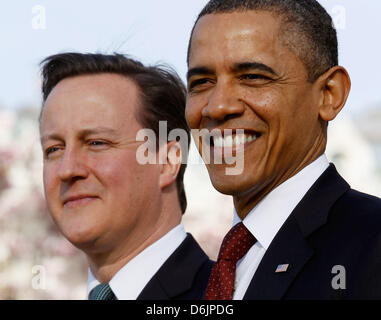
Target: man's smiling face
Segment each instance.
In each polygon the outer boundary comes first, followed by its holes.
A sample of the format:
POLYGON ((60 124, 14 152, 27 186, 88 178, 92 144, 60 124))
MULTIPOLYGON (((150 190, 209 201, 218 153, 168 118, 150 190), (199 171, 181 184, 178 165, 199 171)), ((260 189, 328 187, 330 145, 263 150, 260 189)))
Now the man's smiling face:
POLYGON ((319 116, 318 102, 321 98, 313 83, 309 82, 306 68, 299 57, 284 45, 279 34, 281 19, 275 15, 265 11, 248 11, 205 15, 198 21, 192 37, 189 60, 186 118, 191 129, 233 129, 233 139, 227 135, 223 142, 219 141, 210 145, 200 142, 200 153, 203 148, 210 148, 211 155, 217 147, 228 147, 244 156, 244 169, 240 175, 226 175, 227 164, 213 164, 213 158, 207 166, 211 180, 215 188, 223 193, 233 195, 237 209, 244 215, 251 209, 251 204, 297 172, 320 153, 324 153, 325 139, 324 125, 319 116), (237 129, 245 129, 245 140, 241 137, 235 140, 234 133, 237 129))

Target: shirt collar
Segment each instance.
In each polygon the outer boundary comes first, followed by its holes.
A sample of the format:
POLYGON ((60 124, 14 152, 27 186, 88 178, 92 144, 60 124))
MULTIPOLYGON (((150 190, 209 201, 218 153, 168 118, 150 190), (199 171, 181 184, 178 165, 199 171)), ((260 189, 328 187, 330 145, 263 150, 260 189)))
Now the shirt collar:
MULTIPOLYGON (((110 281, 109 284, 113 292, 119 300, 135 300, 139 295, 149 281, 165 262, 169 257, 173 253, 186 237, 186 233, 182 224, 179 224, 168 233, 145 249, 135 257, 128 262, 125 266, 118 271, 110 281)), ((94 287, 101 283, 94 277, 89 267, 88 272, 88 295, 94 287)))
MULTIPOLYGON (((264 197, 248 214, 242 222, 246 227, 254 236, 262 247, 267 250, 279 230, 300 201, 323 172, 329 167, 328 157, 324 154, 304 168, 295 175, 281 184, 264 197)), ((235 209, 234 210, 233 226, 241 221, 235 209)))

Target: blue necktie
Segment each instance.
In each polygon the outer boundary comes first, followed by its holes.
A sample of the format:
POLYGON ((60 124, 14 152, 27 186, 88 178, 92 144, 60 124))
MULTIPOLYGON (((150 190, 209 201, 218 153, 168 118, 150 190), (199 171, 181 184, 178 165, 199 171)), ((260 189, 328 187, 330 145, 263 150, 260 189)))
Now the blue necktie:
POLYGON ((111 289, 108 283, 102 283, 98 285, 90 292, 89 299, 90 300, 117 300, 116 296, 115 295, 111 289))

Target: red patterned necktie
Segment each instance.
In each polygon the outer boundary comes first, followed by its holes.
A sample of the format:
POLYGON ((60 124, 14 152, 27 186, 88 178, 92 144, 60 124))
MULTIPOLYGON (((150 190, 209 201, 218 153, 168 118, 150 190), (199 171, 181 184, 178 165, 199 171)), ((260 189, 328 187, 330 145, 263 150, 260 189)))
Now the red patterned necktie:
POLYGON ((240 222, 232 228, 223 240, 219 253, 218 259, 213 268, 209 279, 207 289, 206 288, 205 300, 232 300, 236 267, 237 262, 243 257, 256 241, 255 237, 249 232, 242 222, 240 222))

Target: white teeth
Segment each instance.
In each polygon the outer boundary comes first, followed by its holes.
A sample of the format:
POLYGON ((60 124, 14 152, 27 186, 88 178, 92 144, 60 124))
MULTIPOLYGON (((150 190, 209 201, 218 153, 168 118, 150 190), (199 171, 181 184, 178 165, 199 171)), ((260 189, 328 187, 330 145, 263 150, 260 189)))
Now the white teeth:
POLYGON ((214 146, 217 147, 223 147, 224 143, 224 138, 223 140, 222 136, 216 136, 218 137, 213 137, 214 141, 214 146))
POLYGON ((255 135, 251 135, 247 137, 247 142, 250 142, 256 140, 257 137, 255 135))
POLYGON ((224 138, 224 147, 232 147, 233 145, 233 139, 231 135, 230 135, 224 138))
POLYGON ((240 145, 241 143, 241 137, 237 135, 236 135, 234 139, 235 146, 236 145, 240 145))
POLYGON ((236 135, 235 134, 234 139, 232 135, 228 135, 224 137, 220 136, 217 136, 213 137, 214 146, 217 147, 236 147, 243 144, 251 142, 257 139, 257 135, 243 134, 238 134, 240 135, 236 135))

